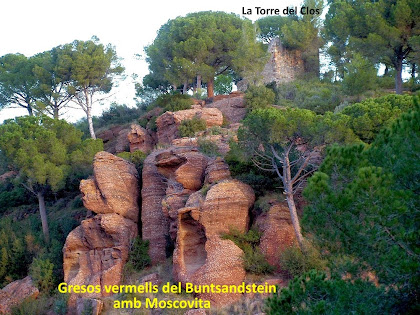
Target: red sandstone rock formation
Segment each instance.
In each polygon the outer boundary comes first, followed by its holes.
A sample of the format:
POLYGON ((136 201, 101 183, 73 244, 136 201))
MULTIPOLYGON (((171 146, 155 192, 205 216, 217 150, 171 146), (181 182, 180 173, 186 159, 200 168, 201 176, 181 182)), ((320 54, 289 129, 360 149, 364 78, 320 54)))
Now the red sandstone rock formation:
POLYGON ((216 97, 213 102, 205 105, 205 108, 216 108, 220 110, 223 114, 223 116, 227 119, 229 123, 238 123, 245 117, 247 110, 244 103, 244 94, 238 92, 219 98, 216 97))
POLYGON ((193 108, 195 109, 190 109, 173 112, 166 112, 157 118, 156 123, 158 128, 157 135, 159 143, 166 144, 171 144, 171 141, 179 136, 178 127, 183 120, 189 120, 195 117, 205 120, 207 127, 217 126, 221 126, 223 123, 223 116, 221 111, 216 108, 193 108))
POLYGON ((256 221, 256 224, 263 233, 261 238, 259 247, 267 260, 269 264, 281 270, 280 262, 280 258, 282 251, 291 246, 296 242, 295 234, 291 220, 289 209, 286 203, 277 203, 272 205, 268 212, 259 216, 256 221))
MULTIPOLYGON (((100 152, 95 155, 94 164, 94 178, 81 181, 80 188, 83 195, 83 201, 86 208, 99 214, 92 218, 82 221, 81 225, 68 234, 63 250, 63 256, 64 281, 70 285, 101 285, 103 294, 84 294, 82 298, 93 298, 107 295, 104 289, 104 285, 118 285, 121 280, 123 267, 128 258, 128 253, 131 241, 137 234, 138 208, 137 200, 138 196, 138 174, 133 164, 106 152, 100 152)), ((76 302, 77 297, 72 294, 71 303, 76 302)))
POLYGON ((145 153, 146 153, 150 152, 153 148, 154 146, 154 142, 152 137, 147 130, 140 126, 136 124, 132 124, 130 128, 131 128, 130 132, 127 135, 127 136, 129 143, 130 148, 130 152, 133 152, 139 150, 145 153))
POLYGON ((173 240, 176 236, 177 216, 177 210, 183 207, 190 194, 201 188, 204 178, 208 159, 196 149, 189 147, 172 147, 168 149, 156 151, 150 154, 144 161, 142 179, 143 177, 142 200, 142 229, 143 239, 149 240, 150 244, 149 251, 150 256, 153 263, 163 262, 166 258, 166 248, 170 244, 171 234, 173 240))
POLYGON ((104 143, 104 147, 105 151, 113 154, 123 152, 127 150, 129 146, 129 142, 127 138, 127 134, 129 133, 130 129, 123 126, 114 126, 98 134, 97 137, 102 139, 104 143))
POLYGON ((14 281, 10 283, 1 290, 0 291, 0 314, 10 314, 12 307, 21 303, 25 298, 31 298, 35 299, 39 294, 38 288, 34 285, 30 276, 28 276, 23 279, 14 281))
POLYGON ((80 185, 80 189, 83 195, 83 203, 86 208, 96 213, 115 213, 127 218, 135 222, 138 220, 138 205, 137 201, 138 197, 138 173, 134 165, 123 159, 106 152, 100 152, 95 155, 93 164, 94 174, 93 178, 81 181, 80 185))
MULTIPOLYGON (((231 240, 224 240, 220 237, 232 228, 243 232, 247 232, 249 219, 248 212, 256 197, 251 187, 237 180, 227 179, 212 186, 204 198, 198 198, 194 193, 187 202, 186 207, 178 210, 178 229, 176 243, 173 259, 174 263, 174 278, 184 283, 190 282, 196 285, 200 285, 212 283, 218 285, 239 285, 245 279, 245 272, 243 268, 242 259, 243 252, 231 240)), ((240 294, 222 294, 206 293, 198 294, 200 298, 213 301, 216 305, 225 305, 240 299, 240 294)))

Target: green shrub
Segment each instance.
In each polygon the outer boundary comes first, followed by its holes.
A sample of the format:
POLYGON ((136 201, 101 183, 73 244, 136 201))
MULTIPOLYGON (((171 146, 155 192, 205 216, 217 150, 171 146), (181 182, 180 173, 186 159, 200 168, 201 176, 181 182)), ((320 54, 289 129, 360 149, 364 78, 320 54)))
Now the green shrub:
POLYGON ((246 90, 245 95, 245 104, 248 110, 251 111, 260 108, 264 108, 274 103, 275 97, 275 93, 270 89, 264 86, 251 86, 246 90))
POLYGON ((131 122, 137 117, 143 114, 144 110, 138 107, 130 108, 128 106, 115 103, 112 103, 109 109, 102 112, 101 116, 99 116, 97 120, 97 125, 94 127, 97 129, 108 126, 115 125, 123 124, 131 122))
POLYGON ((268 274, 273 272, 274 268, 268 263, 260 249, 258 248, 245 247, 243 259, 244 269, 248 272, 259 275, 268 274))
POLYGON ((214 126, 210 128, 209 127, 208 131, 210 135, 219 135, 223 134, 223 131, 221 127, 219 126, 214 126))
POLYGON ((132 152, 123 152, 117 153, 117 156, 127 160, 131 162, 137 166, 142 165, 144 161, 147 156, 147 154, 139 150, 132 152))
POLYGON ((305 81, 297 80, 292 82, 279 84, 275 87, 276 98, 275 99, 275 104, 285 106, 295 107, 312 110, 318 114, 322 114, 328 111, 333 111, 335 107, 339 105, 341 101, 340 90, 338 85, 328 82, 321 82, 317 80, 305 81))
POLYGON ((244 269, 248 272, 255 274, 265 274, 273 272, 274 268, 270 265, 269 265, 264 256, 258 247, 262 233, 256 229, 252 228, 246 233, 242 233, 235 229, 231 229, 230 232, 222 236, 223 239, 228 239, 234 242, 238 247, 242 249, 244 253, 242 258, 243 260, 244 269))
POLYGON ((63 315, 67 314, 68 306, 68 300, 70 296, 69 294, 62 294, 60 293, 54 303, 54 311, 56 314, 63 315))
POLYGON ((203 120, 196 117, 193 118, 189 120, 183 120, 179 126, 179 132, 181 137, 192 137, 194 136, 196 132, 206 130, 206 122, 203 120))
POLYGON ((48 293, 52 291, 54 287, 54 281, 53 272, 54 266, 49 259, 35 258, 30 266, 29 272, 34 282, 41 292, 48 293))
POLYGON ((280 265, 283 271, 287 271, 290 276, 294 277, 299 276, 308 271, 313 269, 318 270, 322 270, 326 268, 327 262, 323 260, 319 251, 308 243, 307 243, 305 247, 305 253, 302 252, 299 247, 295 246, 289 247, 283 251, 280 257, 280 265))
POLYGON ((230 140, 229 144, 230 150, 225 157, 225 162, 229 165, 229 169, 232 177, 241 181, 249 185, 253 188, 255 193, 257 197, 263 195, 266 190, 272 190, 278 186, 279 182, 278 176, 273 172, 271 173, 265 172, 257 168, 249 158, 250 157, 246 156, 236 142, 230 140))
POLYGON ((143 166, 143 163, 147 156, 147 154, 139 150, 132 152, 121 152, 116 155, 134 164, 136 168, 140 175, 141 175, 143 166))
POLYGON ((203 138, 199 138, 197 142, 198 142, 198 146, 200 151, 206 155, 209 156, 220 156, 219 148, 218 147, 213 141, 204 139, 203 138))
POLYGON ((49 296, 43 295, 35 299, 31 298, 27 298, 23 300, 20 304, 12 307, 11 311, 11 315, 43 315, 48 314, 51 309, 52 305, 48 297, 49 296))
POLYGON ((255 203, 254 205, 254 209, 258 212, 256 213, 263 213, 268 212, 271 207, 272 200, 273 201, 277 201, 277 202, 281 201, 280 195, 275 193, 269 193, 265 195, 258 198, 255 203))
POLYGON ((395 119, 401 115, 401 113, 406 112, 414 108, 414 101, 413 96, 389 94, 383 97, 369 99, 348 106, 343 109, 342 113, 351 117, 350 126, 354 133, 364 141, 370 143, 383 127, 390 126, 395 119))
POLYGON ((353 58, 352 62, 346 64, 346 71, 343 78, 342 82, 342 86, 343 90, 346 95, 360 95, 365 91, 374 89, 376 85, 377 81, 377 70, 371 62, 360 55, 356 53, 353 58))
POLYGON ((387 294, 385 289, 381 287, 377 288, 373 283, 359 280, 352 282, 339 279, 332 279, 328 280, 324 272, 313 270, 304 274, 300 277, 296 277, 290 282, 288 287, 277 292, 271 297, 266 300, 266 314, 270 315, 285 314, 394 314, 393 307, 396 304, 391 292, 387 294))
POLYGON ((190 96, 185 94, 173 93, 175 94, 166 94, 160 95, 152 105, 148 107, 148 111, 149 110, 155 107, 161 107, 166 111, 172 111, 172 112, 181 110, 190 109, 194 102, 190 96))
POLYGON ((149 241, 145 240, 146 241, 142 240, 139 236, 137 237, 136 237, 132 243, 131 248, 129 255, 129 263, 134 269, 139 271, 150 265, 151 261, 148 253, 149 245, 149 241))

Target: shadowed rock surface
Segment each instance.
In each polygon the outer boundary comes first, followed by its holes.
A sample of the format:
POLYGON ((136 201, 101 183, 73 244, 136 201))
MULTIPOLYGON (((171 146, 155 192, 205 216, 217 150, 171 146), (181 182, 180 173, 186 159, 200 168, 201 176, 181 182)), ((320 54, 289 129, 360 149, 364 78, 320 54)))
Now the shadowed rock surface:
POLYGON ((256 220, 256 224, 262 233, 259 246, 268 263, 278 269, 281 269, 280 262, 280 257, 283 251, 294 244, 296 240, 294 229, 291 220, 289 208, 286 203, 276 203, 271 206, 268 212, 259 216, 256 220))
POLYGON ((128 140, 129 142, 130 152, 133 152, 139 150, 145 153, 149 152, 153 149, 154 145, 155 144, 151 134, 150 135, 149 131, 142 127, 136 124, 132 124, 130 127, 130 131, 127 135, 128 140))
MULTIPOLYGON (((186 207, 178 210, 178 231, 173 259, 174 265, 174 278, 184 283, 190 282, 196 285, 200 285, 212 283, 217 285, 239 285, 245 279, 245 272, 242 262, 242 250, 229 240, 224 240, 220 237, 231 229, 236 229, 242 232, 247 232, 249 220, 249 210, 255 200, 255 196, 251 187, 237 180, 227 179, 212 186, 204 197, 200 198, 194 193, 187 202, 186 207)), ((210 300, 217 305, 225 305, 240 299, 240 294, 226 294, 204 293, 199 295, 200 298, 210 300)))

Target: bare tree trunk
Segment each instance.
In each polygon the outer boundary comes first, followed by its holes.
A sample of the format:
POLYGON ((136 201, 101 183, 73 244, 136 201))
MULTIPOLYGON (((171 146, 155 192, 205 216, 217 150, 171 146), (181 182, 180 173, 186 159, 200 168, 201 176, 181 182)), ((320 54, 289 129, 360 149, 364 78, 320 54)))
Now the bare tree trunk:
POLYGON ((300 224, 294 200, 293 190, 293 186, 291 173, 291 169, 289 157, 289 151, 288 149, 284 156, 283 169, 283 181, 286 198, 288 205, 291 217, 292 222, 295 232, 296 238, 298 242, 300 249, 304 252, 303 236, 302 236, 300 224))
POLYGON ((197 89, 201 89, 202 88, 202 84, 201 75, 197 75, 197 89))
POLYGON ((286 198, 288 205, 290 213, 293 226, 298 243, 301 250, 304 251, 303 237, 301 231, 300 223, 298 217, 293 194, 287 193, 286 194, 286 198))
POLYGON ((27 107, 26 107, 28 111, 29 116, 34 116, 32 107, 29 103, 27 107))
POLYGON ((186 82, 184 82, 183 87, 183 94, 187 94, 188 87, 188 83, 186 82))
POLYGON ((402 74, 402 70, 403 62, 402 58, 398 57, 396 58, 398 58, 395 65, 396 73, 395 82, 395 86, 396 94, 402 94, 403 90, 402 74))
POLYGON ((87 91, 85 91, 84 94, 85 94, 86 106, 86 112, 89 129, 90 134, 92 139, 96 139, 96 137, 93 126, 92 116, 91 112, 92 108, 92 102, 90 102, 89 96, 87 91))
POLYGON ((214 78, 212 78, 207 81, 207 97, 210 98, 214 97, 214 78))
POLYGON ((49 243, 50 239, 49 238, 49 231, 47 217, 45 203, 44 196, 42 192, 38 192, 37 195, 39 203, 39 208, 40 212, 41 220, 42 225, 43 233, 46 243, 49 243))
POLYGON ((58 120, 59 118, 59 111, 58 106, 54 106, 53 109, 53 116, 55 120, 58 120))

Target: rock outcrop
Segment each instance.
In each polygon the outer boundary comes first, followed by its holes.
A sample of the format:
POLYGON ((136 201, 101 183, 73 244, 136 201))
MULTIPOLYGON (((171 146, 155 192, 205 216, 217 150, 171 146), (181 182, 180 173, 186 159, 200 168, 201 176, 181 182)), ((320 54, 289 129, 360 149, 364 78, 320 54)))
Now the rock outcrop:
POLYGON ((244 98, 244 94, 239 92, 234 92, 228 95, 224 95, 221 97, 216 96, 213 100, 213 102, 205 105, 205 108, 216 108, 220 110, 229 123, 238 123, 245 117, 247 110, 245 106, 244 98))
POLYGON ((129 142, 126 135, 130 132, 129 128, 122 126, 115 126, 99 133, 97 137, 103 140, 105 152, 106 151, 113 154, 122 152, 126 151, 129 147, 129 142))
MULTIPOLYGON (((242 262, 243 251, 231 241, 222 239, 222 235, 231 229, 235 229, 242 232, 247 232, 249 220, 248 212, 256 197, 251 187, 237 180, 227 179, 216 184, 211 187, 204 198, 200 199, 195 194, 191 195, 184 208, 178 210, 178 228, 174 258, 174 278, 184 283, 188 282, 198 285, 208 284, 229 285, 238 285, 245 279, 245 272, 242 262)), ((200 298, 213 301, 217 305, 223 305, 231 303, 240 298, 239 294, 227 294, 201 293, 200 298)))
POLYGON ((38 288, 34 285, 32 280, 30 276, 28 276, 23 279, 12 282, 0 290, 0 314, 10 314, 12 307, 21 303, 25 299, 30 298, 35 299, 39 294, 38 288))
POLYGON ((262 233, 262 236, 260 240, 260 247, 261 251, 267 260, 269 264, 281 270, 280 262, 280 258, 282 251, 291 246, 296 242, 295 232, 292 224, 289 210, 286 203, 275 203, 270 208, 268 212, 259 216, 256 220, 256 224, 262 233))
POLYGON ((130 128, 131 128, 130 132, 127 135, 128 140, 129 142, 130 152, 133 152, 139 150, 145 153, 149 152, 153 149, 154 145, 155 144, 152 136, 149 132, 149 131, 142 127, 136 124, 132 124, 130 128))
POLYGON ((80 189, 83 195, 83 203, 86 208, 96 213, 116 213, 135 222, 138 222, 138 173, 134 165, 123 159, 106 152, 100 152, 95 155, 93 166, 94 177, 86 180, 82 180, 80 184, 80 189))
MULTIPOLYGON (((243 232, 247 231, 249 222, 249 209, 253 205, 255 196, 251 187, 239 181, 231 179, 228 167, 222 158, 208 158, 193 147, 174 147, 154 152, 146 158, 143 168, 142 209, 142 227, 143 239, 149 240, 149 253, 153 263, 163 262, 176 244, 173 256, 173 274, 176 281, 189 282, 196 284, 225 284, 238 285, 244 280, 245 274, 242 262, 242 250, 231 241, 222 239, 222 235, 233 228, 243 232)), ((200 294, 200 298, 211 300, 218 305, 228 304, 238 299, 240 295, 220 294, 200 294)))
POLYGON ((155 151, 148 156, 144 162, 142 178, 143 178, 142 199, 142 229, 143 239, 149 240, 150 244, 149 248, 149 252, 152 262, 156 263, 164 261, 167 257, 166 252, 170 246, 176 235, 177 217, 177 211, 184 206, 190 194, 201 188, 204 178, 208 159, 196 149, 189 147, 172 147, 168 149, 155 151), (170 229, 172 232, 172 239, 170 236, 170 229))
POLYGON ((179 137, 178 127, 183 120, 189 120, 196 117, 205 121, 208 128, 214 126, 221 126, 223 123, 223 116, 221 111, 216 108, 203 108, 202 109, 200 105, 196 105, 195 108, 173 112, 166 112, 157 118, 156 122, 158 130, 157 132, 158 142, 164 144, 171 144, 171 141, 179 137))
MULTIPOLYGON (((68 234, 63 251, 64 256, 63 260, 64 280, 68 285, 98 285, 102 287, 101 293, 84 294, 82 298, 94 298, 106 295, 104 285, 116 285, 120 283, 123 267, 128 258, 130 242, 137 234, 137 224, 139 211, 137 202, 139 190, 138 185, 138 174, 134 165, 107 152, 100 152, 95 155, 93 166, 94 170, 94 177, 90 179, 81 181, 80 188, 83 195, 84 206, 98 215, 82 221, 81 225, 68 234)), ((73 295, 71 300, 76 300, 73 295)))

